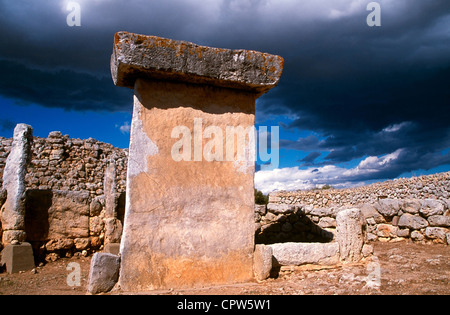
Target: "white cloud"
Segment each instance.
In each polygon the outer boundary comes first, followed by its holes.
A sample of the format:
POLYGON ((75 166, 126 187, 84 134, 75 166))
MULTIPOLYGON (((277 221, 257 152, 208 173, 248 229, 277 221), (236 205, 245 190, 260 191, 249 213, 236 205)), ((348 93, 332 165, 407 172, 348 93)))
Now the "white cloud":
POLYGON ((396 132, 407 126, 411 125, 411 123, 409 122, 402 122, 402 123, 390 125, 382 130, 384 132, 393 133, 391 132, 396 132))
POLYGON ((119 127, 117 124, 116 127, 118 127, 123 134, 128 133, 130 133, 131 126, 128 121, 124 122, 124 124, 119 127))
POLYGON ((369 175, 373 176, 392 167, 397 160, 404 149, 399 149, 394 152, 381 157, 371 156, 364 159, 355 167, 349 169, 332 165, 328 165, 316 168, 312 167, 305 169, 300 169, 297 167, 276 169, 268 171, 258 171, 255 175, 255 187, 265 193, 277 190, 299 190, 310 189, 322 186, 326 184, 331 185, 337 188, 351 187, 364 184, 364 179, 369 175))

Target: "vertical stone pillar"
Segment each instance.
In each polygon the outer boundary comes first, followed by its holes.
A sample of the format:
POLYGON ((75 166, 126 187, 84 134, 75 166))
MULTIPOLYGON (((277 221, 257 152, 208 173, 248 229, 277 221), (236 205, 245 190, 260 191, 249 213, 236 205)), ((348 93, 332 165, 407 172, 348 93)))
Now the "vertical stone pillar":
POLYGON ((15 240, 21 242, 26 241, 25 224, 25 178, 27 166, 31 159, 31 147, 33 139, 32 130, 31 126, 23 124, 18 124, 14 130, 13 140, 10 153, 7 158, 3 176, 3 189, 6 190, 6 200, 1 208, 1 219, 3 232, 2 241, 5 244, 9 244, 15 240))
POLYGON ((14 273, 34 268, 34 259, 31 244, 23 242, 26 240, 25 223, 25 178, 27 166, 31 159, 31 147, 33 139, 32 130, 31 126, 24 124, 18 124, 14 130, 13 140, 10 153, 7 158, 3 176, 3 191, 6 191, 6 199, 1 207, 0 214, 3 232, 2 237, 3 244, 6 245, 2 252, 1 263, 6 265, 7 272, 14 273))
POLYGON ((362 256, 361 252, 365 241, 365 220, 360 210, 356 208, 351 209, 347 209, 339 212, 336 216, 336 240, 339 245, 340 260, 345 263, 357 262, 361 260, 362 256))
POLYGON ((116 176, 116 171, 114 157, 109 163, 105 171, 104 184, 105 206, 105 239, 104 243, 105 248, 105 252, 114 254, 118 254, 119 252, 121 233, 122 235, 122 225, 119 219, 117 219, 117 209, 118 197, 115 178, 116 176))
POLYGON ((115 35, 114 51, 110 62, 114 84, 134 89, 134 105, 130 139, 125 220, 120 250, 121 264, 119 283, 123 290, 143 290, 243 282, 253 278, 254 220, 254 160, 251 155, 254 150, 253 130, 256 98, 278 84, 284 62, 281 57, 252 51, 219 49, 156 37, 120 32, 115 35))

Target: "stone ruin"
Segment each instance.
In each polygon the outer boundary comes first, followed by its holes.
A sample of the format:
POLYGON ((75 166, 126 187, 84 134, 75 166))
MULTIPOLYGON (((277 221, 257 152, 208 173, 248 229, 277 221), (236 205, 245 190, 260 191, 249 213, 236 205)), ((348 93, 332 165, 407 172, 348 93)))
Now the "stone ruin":
MULTIPOLYGON (((57 221, 70 223, 50 230, 55 239, 45 244, 46 248, 86 248, 100 237, 98 233, 104 233, 104 253, 96 253, 91 262, 88 291, 92 293, 107 292, 117 283, 126 291, 178 288, 243 282, 255 279, 264 281, 275 269, 285 265, 320 264, 331 265, 356 262, 371 255, 373 249, 367 243, 367 235, 406 235, 404 227, 411 229, 411 237, 424 233, 428 237, 439 240, 449 238, 448 206, 443 199, 434 212, 427 210, 427 224, 415 226, 419 218, 411 218, 411 226, 404 222, 415 214, 423 214, 430 201, 419 202, 419 208, 399 206, 385 215, 383 208, 357 207, 351 205, 326 210, 313 205, 298 204, 288 195, 272 195, 269 206, 255 208, 253 194, 254 160, 239 160, 239 144, 251 156, 251 139, 234 145, 233 159, 222 160, 197 154, 195 145, 199 143, 201 148, 208 144, 203 135, 203 129, 250 128, 254 123, 255 100, 278 83, 283 65, 281 57, 251 51, 218 49, 156 37, 119 32, 115 36, 111 67, 113 79, 116 85, 134 89, 134 104, 126 185, 126 203, 125 218, 119 218, 118 206, 120 194, 118 180, 125 183, 117 169, 117 159, 124 160, 121 152, 103 158, 107 164, 96 168, 93 156, 87 158, 86 167, 67 167, 78 172, 72 176, 87 175, 88 169, 93 177, 100 175, 96 182, 68 183, 78 189, 89 186, 90 191, 48 190, 46 185, 55 184, 54 188, 68 188, 54 178, 41 182, 42 175, 28 181, 42 189, 25 190, 26 165, 30 162, 31 126, 17 125, 3 174, 3 184, 0 195, 3 242, 2 261, 9 273, 34 268, 32 248, 26 240, 41 238, 36 229, 27 229, 26 221, 45 222, 31 215, 24 216, 27 203, 35 210, 40 207, 35 204, 43 192, 50 194, 50 203, 65 204, 62 208, 50 206, 43 211, 57 221), (173 159, 173 130, 180 126, 193 131, 194 148, 183 147, 182 159, 173 159), (325 242, 286 241, 285 236, 296 230, 301 233, 293 237, 323 237, 325 242), (280 242, 258 242, 258 234, 263 232, 280 242), (71 206, 80 209, 81 215, 75 220, 69 218, 71 206), (96 222, 104 222, 104 232, 97 231, 96 222), (196 134, 199 120, 201 135, 196 134), (309 228, 304 222, 313 223, 309 228), (372 221, 378 224, 374 229, 372 221)), ((72 141, 54 133, 49 138, 53 146, 49 159, 53 168, 67 156, 63 143, 72 141)), ((320 194, 320 206, 329 201, 320 194)), ((47 165, 45 161, 33 161, 40 166, 47 165)), ((86 140, 87 146, 96 146, 95 142, 86 140)), ((78 147, 85 142, 74 139, 78 147)), ((379 204, 393 203, 388 199, 379 204)), ((331 201, 339 198, 327 195, 331 201)), ((47 176, 48 169, 41 172, 47 176)))
MULTIPOLYGON (((240 150, 239 143, 231 147, 235 150, 231 160, 201 157, 206 143, 202 130, 222 130, 224 135, 227 128, 246 129, 254 126, 255 100, 276 85, 280 78, 284 62, 281 57, 253 51, 221 49, 201 46, 186 42, 122 32, 115 34, 114 49, 111 60, 111 71, 115 85, 134 89, 134 103, 129 152, 125 217, 120 252, 120 274, 118 282, 122 290, 131 291, 191 287, 206 285, 244 282, 253 279, 254 223, 254 158, 240 160, 236 151, 240 150), (173 159, 173 130, 193 131, 193 149, 190 145, 183 148, 183 155, 187 159, 173 159), (201 122, 200 135, 196 130, 197 121, 201 122)), ((221 147, 214 148, 230 155, 229 148, 224 145, 229 139, 220 139, 221 147)), ((247 139, 243 145, 247 155, 252 151, 253 139, 247 139)))

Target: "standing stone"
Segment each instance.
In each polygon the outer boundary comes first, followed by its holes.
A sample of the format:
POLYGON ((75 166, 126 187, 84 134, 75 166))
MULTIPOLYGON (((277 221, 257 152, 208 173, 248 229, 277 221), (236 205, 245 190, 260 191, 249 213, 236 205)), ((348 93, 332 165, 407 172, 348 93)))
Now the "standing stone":
POLYGON ((359 209, 354 208, 352 209, 347 209, 339 212, 336 217, 336 240, 339 244, 340 260, 343 262, 358 262, 362 257, 361 252, 365 241, 364 228, 364 217, 359 209))
POLYGON ((104 185, 105 207, 105 216, 108 218, 116 218, 117 216, 116 210, 117 204, 117 199, 116 192, 117 194, 115 176, 116 178, 116 169, 114 160, 111 160, 106 168, 104 178, 104 185))
POLYGON ((256 280, 261 281, 267 279, 270 275, 272 268, 272 247, 261 244, 255 246, 254 258, 254 272, 256 280))
POLYGON ((122 231, 122 224, 118 218, 117 220, 117 209, 118 197, 115 178, 116 178, 116 169, 114 160, 111 160, 105 171, 104 184, 105 206, 105 252, 114 254, 118 254, 120 250, 120 242, 122 231))
POLYGON ((0 265, 6 265, 6 271, 11 274, 33 269, 35 267, 32 247, 31 244, 26 242, 20 243, 14 240, 13 243, 6 246, 3 250, 1 254, 1 258, 0 265))
POLYGON ((125 218, 120 250, 121 256, 120 287, 125 290, 146 290, 244 282, 253 279, 254 221, 254 139, 251 134, 255 117, 255 99, 278 84, 283 65, 282 57, 252 51, 223 49, 200 46, 191 43, 149 36, 120 32, 115 35, 114 51, 111 60, 111 70, 114 84, 134 89, 134 105, 130 139, 125 218), (237 140, 229 146, 225 142, 237 140))
POLYGON ((25 224, 25 178, 27 166, 31 159, 31 145, 33 140, 32 127, 25 124, 18 124, 14 130, 13 140, 10 153, 7 158, 3 174, 3 188, 7 193, 7 197, 0 211, 3 234, 2 240, 4 244, 9 244, 14 240, 21 242, 26 241, 25 224))
POLYGON ((120 257, 109 253, 95 253, 92 258, 90 268, 88 283, 88 292, 92 294, 105 293, 110 291, 114 286, 117 282, 119 274, 120 262, 120 257))

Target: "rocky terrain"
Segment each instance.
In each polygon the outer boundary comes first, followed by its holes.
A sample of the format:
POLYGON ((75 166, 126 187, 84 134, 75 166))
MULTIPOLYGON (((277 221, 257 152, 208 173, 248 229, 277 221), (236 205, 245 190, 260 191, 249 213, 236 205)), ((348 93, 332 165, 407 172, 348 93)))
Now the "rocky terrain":
MULTIPOLYGON (((150 294, 181 295, 283 295, 352 295, 356 294, 393 295, 415 294, 434 295, 450 295, 450 251, 448 246, 435 244, 418 244, 407 241, 393 243, 373 242, 375 259, 355 264, 332 266, 334 267, 308 265, 296 267, 285 267, 272 277, 264 281, 232 285, 183 290, 175 289, 171 290, 146 292, 129 292, 113 291, 107 294, 150 294), (376 277, 379 273, 379 283, 376 277)), ((34 270, 12 275, 4 273, 0 273, 0 295, 21 294, 30 294, 85 295, 90 261, 91 257, 81 257, 64 258, 38 267, 34 270), (67 280, 71 278, 72 269, 68 268, 69 263, 78 263, 80 267, 80 286, 69 286, 67 280)))

